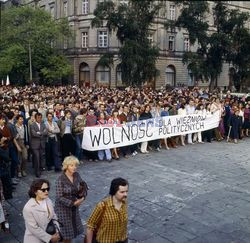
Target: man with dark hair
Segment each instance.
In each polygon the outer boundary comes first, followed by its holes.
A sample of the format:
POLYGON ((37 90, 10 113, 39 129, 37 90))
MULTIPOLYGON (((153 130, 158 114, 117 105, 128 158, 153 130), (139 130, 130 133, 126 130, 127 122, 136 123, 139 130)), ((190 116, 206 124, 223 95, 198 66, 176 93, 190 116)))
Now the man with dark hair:
POLYGON ((110 196, 106 198, 99 202, 93 211, 87 223, 87 233, 86 237, 87 243, 91 243, 93 238, 93 233, 95 229, 97 230, 96 237, 96 241, 99 243, 107 242, 112 243, 128 243, 127 234, 127 226, 128 220, 127 205, 128 185, 128 181, 122 178, 116 178, 111 182, 110 191, 110 196))
POLYGON ((21 149, 16 140, 17 134, 18 134, 16 128, 14 124, 14 112, 11 111, 6 114, 6 115, 8 119, 7 126, 9 129, 11 133, 11 138, 9 142, 9 152, 11 160, 11 177, 15 182, 15 177, 18 176, 19 178, 22 177, 20 169, 20 163, 18 157, 18 152, 21 152, 21 149))
POLYGON ((28 129, 26 125, 24 123, 24 117, 21 115, 17 115, 16 118, 16 125, 15 125, 17 132, 16 140, 21 150, 22 151, 18 151, 18 155, 20 164, 20 168, 22 176, 24 177, 27 175, 26 170, 26 166, 28 158, 28 151, 27 151, 29 143, 28 138, 28 129))
POLYGON ((35 116, 35 122, 33 122, 30 126, 30 137, 31 135, 30 145, 33 152, 35 173, 36 177, 40 177, 41 172, 39 171, 41 170, 45 170, 45 143, 48 133, 48 131, 45 125, 42 121, 42 114, 40 113, 36 113, 35 116))
POLYGON ((86 125, 86 119, 87 109, 85 108, 81 108, 78 115, 76 117, 74 121, 74 123, 73 130, 75 134, 76 144, 76 157, 81 161, 83 157, 82 150, 81 145, 82 147, 82 141, 84 128, 86 125))
MULTIPOLYGON (((87 114, 86 117, 86 127, 89 127, 97 125, 97 118, 95 114, 95 110, 94 107, 90 106, 87 114)), ((86 151, 86 155, 89 161, 98 161, 98 155, 97 151, 86 151)))

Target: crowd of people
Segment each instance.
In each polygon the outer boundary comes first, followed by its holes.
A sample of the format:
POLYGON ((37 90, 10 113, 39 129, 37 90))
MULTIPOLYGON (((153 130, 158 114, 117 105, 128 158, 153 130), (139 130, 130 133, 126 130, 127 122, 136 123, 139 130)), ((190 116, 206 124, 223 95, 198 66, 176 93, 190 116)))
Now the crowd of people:
POLYGON ((163 149, 175 148, 189 144, 226 140, 238 143, 238 139, 244 139, 249 136, 250 122, 250 99, 244 96, 240 98, 232 95, 228 92, 224 94, 218 89, 211 92, 206 89, 195 87, 191 89, 185 88, 152 90, 152 88, 137 88, 129 87, 122 89, 96 88, 92 87, 81 89, 76 86, 62 86, 52 87, 31 85, 22 87, 16 87, 4 86, 0 87, 0 176, 2 183, 0 187, 0 200, 12 198, 12 192, 23 177, 27 176, 28 172, 27 167, 33 167, 34 175, 38 178, 47 170, 62 171, 62 161, 72 154, 82 163, 86 160, 91 161, 106 160, 110 162, 117 160, 121 157, 127 158, 131 156, 136 156, 139 152, 144 153, 154 150, 159 152, 163 149), (95 151, 87 151, 82 149, 82 143, 84 128, 105 124, 124 124, 135 121, 165 116, 200 114, 212 114, 219 111, 221 119, 218 127, 207 131, 166 138, 118 148, 95 151))

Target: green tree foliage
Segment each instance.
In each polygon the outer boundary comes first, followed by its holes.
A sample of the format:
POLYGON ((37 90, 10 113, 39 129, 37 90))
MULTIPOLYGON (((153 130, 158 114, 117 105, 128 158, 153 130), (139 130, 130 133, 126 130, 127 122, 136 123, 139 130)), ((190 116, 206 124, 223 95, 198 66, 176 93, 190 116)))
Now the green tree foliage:
POLYGON ((71 33, 68 22, 64 19, 57 21, 51 18, 50 14, 41 9, 28 7, 13 7, 2 11, 2 24, 0 40, 0 76, 3 77, 10 73, 11 81, 15 80, 17 82, 29 80, 29 44, 31 48, 33 76, 39 77, 39 80, 43 83, 52 83, 68 76, 72 71, 72 69, 66 58, 62 54, 56 47, 57 44, 62 42, 63 38, 71 38, 71 33))
MULTIPOLYGON (((118 4, 118 5, 111 1, 100 2, 94 12, 95 17, 92 21, 92 26, 101 27, 106 26, 110 32, 115 31, 117 37, 121 44, 118 54, 118 57, 121 63, 122 78, 124 82, 130 85, 142 85, 144 82, 153 80, 157 76, 158 72, 155 65, 159 54, 159 49, 147 40, 150 33, 150 28, 154 19, 160 8, 161 4, 153 4, 154 1, 146 0, 142 1, 130 0, 128 4, 118 4)), ((106 59, 112 63, 110 55, 106 59)))
POLYGON ((250 35, 249 31, 246 27, 247 23, 250 21, 249 14, 244 12, 240 12, 237 10, 232 10, 229 15, 228 22, 227 21, 229 37, 230 44, 230 48, 226 57, 226 60, 235 68, 234 81, 235 86, 238 90, 242 88, 242 86, 246 86, 246 82, 249 80, 250 76, 250 35))
MULTIPOLYGON (((235 66, 237 71, 243 69, 246 70, 244 66, 246 60, 249 60, 249 54, 243 52, 244 48, 249 44, 249 32, 245 25, 249 18, 248 14, 242 13, 238 10, 233 10, 228 8, 223 1, 219 1, 213 2, 213 8, 210 8, 209 1, 173 1, 181 8, 180 15, 174 24, 177 27, 186 29, 189 34, 191 44, 197 44, 197 52, 186 52, 183 57, 183 62, 188 65, 196 77, 203 77, 210 80, 210 86, 211 90, 216 84, 216 81, 222 70, 223 63, 228 62, 235 66), (208 18, 209 14, 213 16, 212 21, 209 27, 208 18)), ((166 27, 168 28, 171 23, 167 23, 166 27)))

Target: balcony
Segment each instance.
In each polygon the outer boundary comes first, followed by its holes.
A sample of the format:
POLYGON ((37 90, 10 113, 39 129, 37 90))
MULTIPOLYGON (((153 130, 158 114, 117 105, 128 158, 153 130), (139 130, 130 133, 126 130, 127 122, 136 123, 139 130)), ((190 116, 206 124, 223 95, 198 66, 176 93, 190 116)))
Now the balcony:
POLYGON ((117 47, 109 47, 105 48, 93 47, 89 47, 87 48, 68 48, 63 50, 66 55, 81 55, 96 54, 100 54, 110 53, 117 54, 119 50, 119 48, 117 47))

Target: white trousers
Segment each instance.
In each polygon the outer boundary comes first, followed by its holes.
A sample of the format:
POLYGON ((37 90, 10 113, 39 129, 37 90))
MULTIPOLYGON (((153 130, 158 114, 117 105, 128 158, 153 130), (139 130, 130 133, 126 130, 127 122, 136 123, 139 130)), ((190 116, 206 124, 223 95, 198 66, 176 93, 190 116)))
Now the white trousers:
POLYGON ((192 133, 191 133, 189 134, 188 135, 188 143, 192 143, 192 133))
POLYGON ((146 141, 147 142, 142 142, 141 145, 141 152, 143 153, 147 152, 147 148, 148 142, 146 141))
POLYGON ((202 139, 201 132, 198 132, 194 134, 194 136, 193 141, 196 142, 197 140, 197 136, 198 138, 198 142, 202 142, 202 139))

